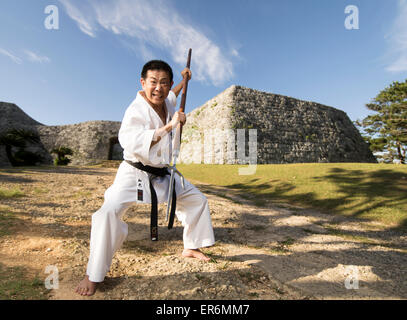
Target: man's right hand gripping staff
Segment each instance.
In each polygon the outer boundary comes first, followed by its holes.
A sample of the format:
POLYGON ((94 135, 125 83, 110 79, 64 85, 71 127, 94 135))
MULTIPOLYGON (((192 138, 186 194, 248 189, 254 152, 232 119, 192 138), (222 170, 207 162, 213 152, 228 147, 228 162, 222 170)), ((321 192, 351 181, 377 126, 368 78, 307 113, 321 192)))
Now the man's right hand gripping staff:
MULTIPOLYGON (((151 203, 150 181, 156 193, 156 199, 159 204, 167 201, 170 175, 155 176, 130 164, 142 164, 141 168, 150 167, 155 173, 166 169, 169 160, 156 152, 159 149, 166 150, 168 146, 172 144, 170 132, 179 125, 186 123, 186 117, 184 113, 175 111, 177 97, 184 85, 182 81, 172 89, 173 83, 173 76, 171 67, 166 63, 160 60, 152 60, 145 64, 141 73, 140 82, 143 90, 139 91, 135 99, 126 110, 119 132, 119 141, 124 150, 123 155, 124 161, 120 164, 113 183, 105 192, 103 206, 92 215, 90 239, 90 253, 85 276, 76 289, 77 293, 83 295, 93 295, 96 290, 96 284, 103 281, 110 268, 114 254, 122 245, 128 234, 128 226, 122 219, 125 212, 131 205, 138 203, 151 203)), ((200 259, 206 261, 211 260, 199 248, 212 246, 215 242, 207 197, 188 181, 184 179, 184 189, 179 176, 175 174, 176 215, 183 227, 183 247, 182 256, 200 259)), ((192 74, 188 67, 181 72, 183 76, 187 75, 190 79, 192 74)))

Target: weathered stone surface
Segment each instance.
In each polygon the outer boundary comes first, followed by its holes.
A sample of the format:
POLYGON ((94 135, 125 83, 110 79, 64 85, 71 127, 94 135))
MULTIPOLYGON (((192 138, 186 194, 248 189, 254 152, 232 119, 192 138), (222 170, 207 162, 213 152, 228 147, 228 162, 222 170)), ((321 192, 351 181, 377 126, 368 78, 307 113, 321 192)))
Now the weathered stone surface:
POLYGON ((97 163, 103 160, 115 160, 122 159, 122 150, 117 139, 121 123, 112 121, 90 121, 77 124, 57 126, 37 126, 41 140, 47 150, 50 152, 55 148, 62 146, 71 148, 74 154, 70 157, 72 161, 71 164, 75 165, 90 164, 97 163))
MULTIPOLYGON (((329 162, 377 162, 364 140, 344 111, 313 102, 303 101, 285 96, 263 92, 239 86, 233 85, 221 93, 187 115, 187 122, 183 129, 181 150, 179 162, 190 163, 256 163, 260 164, 273 163, 329 162), (241 149, 237 147, 239 140, 246 141, 241 149), (256 131, 256 139, 249 138, 249 134, 256 131), (252 158, 251 148, 258 150, 252 158), (245 134, 241 140, 239 134, 245 134)), ((117 140, 120 122, 108 121, 90 121, 72 125, 54 126, 45 126, 26 115, 20 108, 13 104, 0 102, 0 133, 10 128, 30 128, 38 133, 41 139, 41 145, 29 146, 44 156, 44 163, 51 163, 55 155, 50 154, 51 150, 61 146, 71 148, 74 152, 71 165, 90 164, 110 159, 117 160, 122 159, 122 149, 117 140)), ((3 147, 0 146, 0 166, 9 166, 3 147)))
MULTIPOLYGON (((244 148, 248 159, 249 153, 249 142, 255 146, 257 142, 257 164, 274 163, 331 162, 377 162, 366 143, 344 111, 313 102, 303 101, 285 96, 263 92, 239 86, 233 85, 195 110, 188 114, 186 124, 183 129, 180 162, 189 163, 249 163, 247 158, 237 155, 238 129, 243 129, 246 136, 244 148), (257 130, 257 140, 250 141, 248 137, 250 130, 257 130)), ((256 159, 250 159, 253 164, 256 159)))
MULTIPOLYGON (((0 133, 4 132, 12 128, 22 128, 36 132, 40 136, 41 144, 27 144, 27 150, 38 153, 44 157, 43 164, 51 164, 56 155, 51 153, 52 149, 56 148, 61 146, 71 148, 74 152, 73 156, 70 156, 72 165, 91 164, 110 159, 117 160, 122 158, 122 149, 118 143, 117 137, 120 126, 120 122, 108 121, 90 121, 72 125, 52 126, 46 126, 36 121, 30 117, 15 104, 0 102, 0 133)), ((0 166, 10 166, 3 146, 0 146, 0 166)))
MULTIPOLYGON (((38 133, 37 128, 43 125, 30 117, 21 109, 16 105, 12 103, 0 102, 0 135, 7 131, 11 129, 20 129, 29 130, 38 133)), ((43 163, 52 163, 52 158, 49 153, 44 147, 42 143, 36 144, 31 143, 27 142, 26 150, 41 155, 43 159, 43 163)), ((6 155, 5 148, 4 146, 0 146, 0 167, 7 167, 11 166, 11 165, 6 155)), ((13 147, 12 152, 16 151, 17 149, 13 147)))
POLYGON ((16 105, 12 103, 0 102, 0 132, 3 132, 11 128, 21 127, 25 128, 39 125, 43 125, 29 116, 25 112, 16 105))

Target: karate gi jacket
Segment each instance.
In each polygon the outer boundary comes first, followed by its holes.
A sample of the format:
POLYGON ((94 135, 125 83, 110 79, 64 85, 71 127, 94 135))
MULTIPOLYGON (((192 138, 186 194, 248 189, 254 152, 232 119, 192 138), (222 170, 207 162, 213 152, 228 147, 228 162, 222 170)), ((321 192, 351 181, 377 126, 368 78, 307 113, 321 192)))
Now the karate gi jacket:
MULTIPOLYGON (((160 117, 139 92, 136 97, 127 109, 123 118, 119 132, 118 139, 120 144, 124 150, 123 155, 124 160, 128 160, 134 162, 140 162, 144 165, 156 167, 165 167, 169 165, 171 160, 173 143, 172 138, 175 134, 175 129, 161 138, 162 139, 150 149, 150 147, 155 131, 165 125, 162 121, 160 117)), ((128 170, 133 170, 134 176, 134 182, 137 186, 138 197, 136 202, 145 203, 151 203, 151 196, 149 188, 149 177, 147 173, 131 166, 130 164, 123 162, 121 166, 129 166, 128 170)), ((170 91, 165 101, 167 112, 167 123, 171 120, 175 112, 176 102, 177 99, 173 91, 170 91)), ((168 189, 169 181, 169 176, 153 179, 158 182, 155 186, 156 192, 162 194, 162 188, 168 189)))

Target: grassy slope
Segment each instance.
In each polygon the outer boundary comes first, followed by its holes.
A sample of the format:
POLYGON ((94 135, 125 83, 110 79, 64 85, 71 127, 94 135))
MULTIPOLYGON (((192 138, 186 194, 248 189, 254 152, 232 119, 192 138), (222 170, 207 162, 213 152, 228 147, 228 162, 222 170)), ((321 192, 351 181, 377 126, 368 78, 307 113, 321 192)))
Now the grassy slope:
POLYGON ((407 166, 383 164, 351 163, 333 163, 325 164, 308 163, 298 164, 258 165, 254 175, 239 175, 238 169, 245 166, 231 165, 181 165, 177 166, 187 179, 222 186, 238 191, 245 198, 252 199, 261 204, 263 199, 269 199, 276 202, 283 202, 308 207, 317 208, 328 213, 337 213, 371 219, 393 226, 407 227, 407 166))

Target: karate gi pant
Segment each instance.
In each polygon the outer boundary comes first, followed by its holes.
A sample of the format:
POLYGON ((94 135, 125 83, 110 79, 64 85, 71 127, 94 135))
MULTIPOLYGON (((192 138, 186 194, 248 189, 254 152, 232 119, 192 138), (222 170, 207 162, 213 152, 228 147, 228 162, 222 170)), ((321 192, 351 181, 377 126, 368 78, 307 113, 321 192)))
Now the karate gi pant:
MULTIPOLYGON (((137 184, 139 178, 146 174, 125 162, 122 162, 116 175, 113 185, 106 190, 102 207, 92 215, 92 221, 90 243, 90 254, 86 272, 91 282, 102 282, 110 268, 114 254, 122 245, 128 234, 128 225, 122 221, 123 214, 128 207, 137 201, 137 184)), ((184 178, 185 189, 182 188, 180 176, 175 174, 175 182, 177 198, 176 205, 176 215, 184 228, 183 233, 184 249, 196 249, 213 245, 215 241, 207 198, 193 185, 184 178)), ((163 177, 158 177, 152 180, 153 185, 156 191, 158 203, 162 203, 167 201, 168 190, 170 175, 163 177)), ((149 188, 144 187, 144 192, 149 188)))

